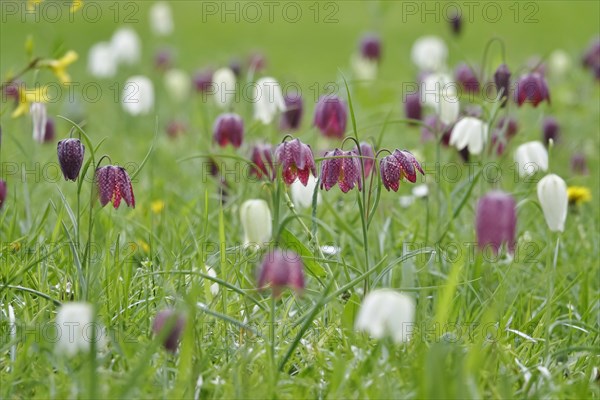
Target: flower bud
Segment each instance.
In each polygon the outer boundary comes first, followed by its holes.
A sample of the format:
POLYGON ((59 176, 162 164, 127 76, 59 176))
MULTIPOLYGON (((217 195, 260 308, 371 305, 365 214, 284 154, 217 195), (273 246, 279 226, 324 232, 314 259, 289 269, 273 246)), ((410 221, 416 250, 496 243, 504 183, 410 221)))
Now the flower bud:
POLYGON ((45 143, 52 142, 55 138, 55 123, 53 118, 49 117, 48 116, 46 123, 46 124, 43 141, 45 143))
POLYGON ((369 177, 372 170, 375 159, 375 154, 372 146, 366 142, 360 142, 360 153, 357 147, 354 148, 354 152, 358 155, 359 154, 363 157, 359 160, 359 164, 362 161, 364 168, 365 179, 369 177))
POLYGON ((270 210, 267 202, 261 199, 246 200, 240 207, 240 218, 244 233, 244 247, 255 246, 262 247, 271 240, 272 234, 272 219, 270 210))
POLYGON ((242 119, 239 115, 232 113, 226 113, 220 115, 215 122, 213 129, 213 138, 221 147, 225 147, 230 142, 235 148, 239 148, 242 143, 244 135, 244 124, 242 119))
POLYGON ((270 124, 273 120, 278 112, 285 111, 286 106, 279 83, 274 78, 268 77, 259 79, 256 83, 254 94, 254 119, 260 121, 266 125, 270 124))
POLYGON ((153 333, 157 336, 164 338, 162 343, 166 350, 172 353, 176 352, 180 338, 185 326, 185 317, 173 310, 167 309, 159 312, 154 319, 152 327, 153 333))
POLYGON ((467 93, 478 93, 480 85, 477 77, 472 69, 466 64, 463 63, 458 65, 455 71, 455 78, 461 85, 467 93))
POLYGON ((514 96, 515 96, 515 101, 520 106, 529 101, 535 108, 540 103, 545 100, 550 104, 550 96, 548 87, 545 78, 540 73, 534 72, 522 76, 518 81, 514 96))
POLYGON ((173 56, 171 48, 164 48, 159 50, 155 53, 154 60, 154 64, 156 68, 160 71, 167 71, 172 67, 173 63, 173 56))
POLYGON ((211 87, 213 76, 213 70, 208 69, 197 71, 194 75, 193 80, 194 86, 197 92, 202 93, 209 91, 211 87))
POLYGON ((303 114, 303 101, 300 93, 294 93, 292 94, 286 94, 284 97, 285 107, 285 111, 281 115, 280 125, 280 129, 284 131, 293 131, 297 130, 300 126, 303 114))
POLYGON ((502 107, 505 106, 508 99, 510 87, 510 79, 511 73, 506 64, 501 64, 498 68, 494 74, 494 80, 497 92, 499 96, 499 100, 502 101, 502 107))
POLYGON ((512 196, 501 191, 491 191, 480 199, 477 206, 476 221, 476 227, 478 246, 482 251, 488 246, 492 247, 494 254, 498 254, 502 244, 506 244, 510 252, 513 253, 515 246, 516 224, 516 202, 512 196))
POLYGON ((564 231, 564 226, 567 214, 568 200, 567 186, 564 180, 555 174, 549 174, 541 179, 537 185, 537 190, 538 198, 540 203, 548 226, 551 231, 564 231))
POLYGON ((84 159, 85 147, 79 139, 70 138, 59 141, 57 147, 58 160, 65 179, 68 180, 76 181, 78 177, 84 159))
POLYGON ((43 103, 39 103, 33 102, 30 107, 30 112, 32 117, 33 129, 33 139, 39 143, 43 143, 44 141, 47 118, 46 105, 43 103))
MULTIPOLYGON (((422 116, 422 108, 421 104, 420 95, 417 91, 416 93, 411 93, 407 94, 404 98, 404 107, 405 115, 407 119, 421 120, 422 116)), ((413 123, 410 124, 413 125, 413 123)))
POLYGON ((585 175, 589 174, 589 170, 587 166, 587 161, 585 155, 582 153, 575 153, 571 158, 570 165, 571 163, 571 169, 575 174, 584 175, 585 175))
POLYGON ((410 296, 388 289, 376 289, 366 295, 360 307, 355 323, 355 330, 368 332, 370 336, 376 339, 382 339, 389 336, 394 342, 398 344, 406 342, 410 340, 411 333, 414 327, 415 309, 415 302, 410 296))
POLYGON ((451 29, 454 35, 456 36, 460 35, 462 28, 462 17, 459 10, 457 12, 453 14, 449 21, 451 29))
POLYGON ((276 249, 266 255, 258 270, 258 274, 257 284, 260 289, 264 289, 271 286, 274 298, 279 298, 284 287, 291 287, 296 293, 301 294, 305 287, 304 266, 300 256, 291 250, 284 250, 276 249))
POLYGON ((165 129, 168 136, 173 139, 178 137, 184 134, 188 131, 188 126, 185 121, 174 119, 168 122, 165 129))
POLYGON ((543 142, 548 146, 551 139, 555 143, 559 142, 560 131, 560 127, 557 121, 554 117, 548 116, 543 120, 542 124, 543 142))
POLYGON ((457 122, 452 131, 450 138, 450 145, 454 145, 459 150, 467 148, 470 154, 480 154, 484 148, 488 135, 488 127, 482 120, 471 117, 466 117, 457 122))
POLYGON ((321 132, 325 137, 338 138, 343 138, 346 129, 347 117, 347 106, 340 98, 334 95, 321 96, 317 104, 315 109, 314 124, 321 132))
POLYGON ((0 180, 0 209, 2 209, 4 203, 7 195, 7 184, 5 180, 1 179, 0 180))
POLYGON ((519 172, 519 176, 524 177, 534 175, 538 170, 545 171, 548 169, 548 152, 541 142, 537 141, 533 141, 522 144, 515 150, 515 159, 519 172))
POLYGON ((116 210, 120 206, 121 200, 125 200, 125 203, 130 207, 135 208, 135 199, 130 178, 127 172, 124 168, 112 165, 107 166, 96 169, 95 177, 100 203, 103 208, 107 203, 111 202, 116 210))
POLYGON ((379 62, 381 59, 381 39, 375 34, 367 34, 361 39, 360 46, 360 54, 363 58, 374 61, 379 62))

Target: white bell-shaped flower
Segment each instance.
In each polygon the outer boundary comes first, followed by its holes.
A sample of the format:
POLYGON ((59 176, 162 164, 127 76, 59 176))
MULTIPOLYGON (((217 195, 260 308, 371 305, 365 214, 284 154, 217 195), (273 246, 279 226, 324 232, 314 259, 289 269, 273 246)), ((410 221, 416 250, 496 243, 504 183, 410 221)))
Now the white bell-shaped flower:
POLYGON ((88 54, 88 70, 90 74, 97 78, 111 78, 117 73, 117 63, 112 45, 108 42, 100 42, 91 47, 88 54))
POLYGON ((172 13, 170 5, 165 1, 160 1, 153 4, 150 10, 150 25, 152 30, 155 35, 160 36, 166 36, 170 35, 173 31, 174 25, 172 13))
POLYGON ((366 81, 372 81, 376 79, 378 70, 378 61, 374 59, 369 59, 362 56, 358 54, 354 54, 351 59, 351 66, 355 76, 357 80, 366 81))
POLYGON ((33 138, 36 142, 40 143, 44 143, 45 131, 46 133, 47 116, 46 105, 43 103, 35 102, 30 104, 30 112, 32 117, 33 133, 33 138))
POLYGON ((448 54, 448 50, 446 45, 442 39, 436 36, 425 36, 416 40, 413 45, 411 52, 411 58, 413 62, 421 71, 430 72, 436 72, 442 70, 446 65, 446 61, 448 54))
POLYGON ((547 171, 549 163, 548 158, 548 153, 544 145, 539 141, 531 141, 521 145, 516 149, 514 158, 518 169, 520 177, 525 177, 533 175, 539 171, 547 171))
POLYGON ((217 105, 221 108, 225 109, 232 103, 236 95, 236 78, 234 72, 229 68, 221 68, 213 73, 212 81, 212 85, 214 89, 214 98, 217 105))
POLYGON ((459 150, 467 148, 470 154, 478 155, 483 151, 488 135, 488 127, 486 123, 478 118, 470 117, 465 117, 456 123, 451 133, 449 144, 454 146, 459 150))
POLYGON ((367 331, 373 338, 380 339, 386 337, 390 337, 397 343, 407 342, 409 340, 414 328, 415 308, 415 302, 410 296, 388 289, 379 289, 371 292, 365 297, 361 305, 355 324, 356 331, 367 331))
POLYGON ((179 69, 169 69, 165 74, 164 79, 164 83, 166 88, 169 95, 174 101, 182 103, 188 98, 191 90, 191 85, 192 85, 190 76, 184 71, 179 69))
POLYGON ((122 105, 124 110, 131 115, 137 116, 147 114, 153 109, 154 101, 154 90, 153 85, 150 79, 144 76, 138 75, 129 78, 124 85, 122 99, 122 105))
POLYGON ((244 202, 240 208, 240 216, 241 222, 244 232, 244 246, 248 247, 252 246, 259 247, 266 245, 271 240, 272 234, 272 219, 270 210, 266 201, 261 199, 252 199, 244 202))
MULTIPOLYGON (((313 196, 315 189, 317 185, 317 180, 313 175, 309 175, 308 181, 305 187, 298 179, 293 182, 290 186, 290 191, 293 202, 296 208, 303 209, 312 207, 313 196)), ((317 191, 317 206, 321 201, 321 195, 320 191, 317 191)))
POLYGON ((279 83, 273 77, 266 77, 258 80, 254 88, 254 118, 260 121, 264 124, 270 124, 278 113, 284 111, 286 107, 285 103, 279 83))
POLYGON ((550 230, 556 232, 563 232, 568 208, 568 197, 567 186, 564 180, 555 174, 549 174, 541 179, 537 185, 537 194, 547 223, 550 230))
POLYGON ((75 355, 79 352, 87 352, 90 350, 92 343, 96 343, 96 348, 102 348, 106 339, 106 331, 98 324, 94 322, 94 314, 92 304, 81 302, 64 303, 58 311, 56 318, 56 328, 57 340, 55 346, 55 351, 59 354, 64 354, 70 357, 75 355))
POLYGON ((130 28, 119 28, 113 35, 111 41, 111 45, 116 62, 120 64, 133 65, 139 61, 141 54, 141 47, 140 40, 136 32, 130 28))

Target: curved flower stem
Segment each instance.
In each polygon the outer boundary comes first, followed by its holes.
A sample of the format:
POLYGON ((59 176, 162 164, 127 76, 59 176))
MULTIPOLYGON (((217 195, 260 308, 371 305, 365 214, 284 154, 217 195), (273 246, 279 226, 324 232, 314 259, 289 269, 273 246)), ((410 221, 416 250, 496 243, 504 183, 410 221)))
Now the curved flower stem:
POLYGON ((497 37, 489 40, 486 44, 483 54, 481 66, 481 75, 479 78, 479 82, 484 82, 485 66, 488 56, 489 50, 494 42, 498 42, 500 46, 501 52, 501 57, 504 64, 506 62, 505 47, 504 41, 497 37))

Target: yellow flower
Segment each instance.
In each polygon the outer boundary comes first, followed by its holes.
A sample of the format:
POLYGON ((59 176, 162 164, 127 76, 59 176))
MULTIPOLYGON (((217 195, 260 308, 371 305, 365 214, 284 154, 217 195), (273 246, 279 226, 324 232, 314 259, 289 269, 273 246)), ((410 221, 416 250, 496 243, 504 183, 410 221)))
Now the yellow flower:
POLYGON ((62 58, 55 60, 49 60, 46 64, 57 77, 62 84, 67 84, 72 80, 66 70, 68 66, 74 62, 78 59, 78 55, 74 50, 70 50, 62 58))
POLYGON ((82 6, 83 5, 83 1, 81 0, 73 0, 70 7, 70 13, 73 13, 79 10, 82 6))
POLYGON ((30 104, 36 102, 43 103, 48 102, 48 86, 43 86, 32 89, 26 89, 23 85, 19 85, 18 92, 19 90, 19 104, 15 110, 13 111, 12 116, 14 118, 18 117, 28 112, 30 104))
POLYGON ((141 248, 143 252, 148 253, 149 253, 150 249, 150 247, 148 243, 143 240, 139 240, 138 242, 139 248, 141 248))
POLYGON ((27 1, 27 5, 26 7, 27 11, 34 11, 36 6, 42 2, 44 0, 29 0, 27 1))
POLYGON ((582 186, 570 186, 567 190, 569 204, 573 204, 578 205, 582 203, 589 202, 592 198, 590 189, 586 187, 582 186))
POLYGON ((152 201, 150 206, 153 213, 157 214, 161 213, 164 209, 165 208, 165 204, 164 201, 160 200, 152 201))

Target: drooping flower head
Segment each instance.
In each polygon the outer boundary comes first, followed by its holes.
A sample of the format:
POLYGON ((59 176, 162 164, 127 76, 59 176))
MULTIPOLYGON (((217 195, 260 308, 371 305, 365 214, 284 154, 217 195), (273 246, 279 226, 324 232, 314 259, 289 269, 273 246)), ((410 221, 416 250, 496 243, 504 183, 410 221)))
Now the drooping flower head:
POLYGON ((275 180, 275 173, 276 175, 275 167, 273 162, 272 147, 270 144, 261 144, 259 143, 254 146, 252 150, 251 158, 252 164, 250 168, 250 174, 260 179, 264 176, 271 180, 275 180))
POLYGON ((173 32, 174 28, 174 24, 173 20, 172 13, 169 3, 165 1, 158 1, 151 6, 150 13, 150 25, 154 34, 158 36, 168 36, 173 32))
POLYGON ((39 143, 44 143, 45 132, 47 120, 47 116, 46 105, 43 103, 36 102, 31 104, 30 108, 30 112, 32 117, 33 133, 33 139, 39 143))
POLYGON ((128 27, 124 27, 117 30, 113 35, 111 41, 111 46, 115 60, 119 64, 133 65, 139 61, 141 54, 141 41, 136 31, 128 27))
POLYGON ((550 231, 557 232, 563 232, 568 208, 568 195, 567 186, 564 180, 556 174, 549 174, 542 178, 537 185, 537 189, 538 199, 542 208, 544 216, 550 231))
POLYGON ((451 29, 454 35, 456 36, 460 35, 462 28, 462 19, 461 12, 457 11, 450 17, 449 21, 451 29))
POLYGON ((253 246, 258 247, 266 246, 271 239, 272 233, 272 216, 268 205, 266 201, 261 199, 252 199, 244 202, 240 207, 240 219, 244 232, 244 246, 247 247, 253 246))
POLYGON ((381 159, 380 164, 380 170, 382 182, 387 191, 391 189, 396 192, 398 190, 400 181, 405 179, 413 183, 416 182, 417 171, 424 175, 422 168, 412 153, 406 150, 400 150, 396 149, 392 154, 381 159))
POLYGON ((547 146, 551 140, 556 144, 560 137, 560 126, 557 120, 553 116, 549 116, 543 119, 542 126, 543 141, 547 146))
POLYGON ((376 34, 370 33, 372 34, 367 34, 361 39, 360 46, 360 54, 363 58, 374 61, 379 62, 381 58, 381 39, 376 34))
POLYGON ((183 315, 171 309, 167 309, 159 312, 154 319, 152 327, 153 333, 158 336, 164 338, 162 343, 166 350, 172 353, 176 352, 178 346, 179 340, 185 326, 185 319, 183 315))
POLYGON ((487 141, 488 131, 488 127, 486 123, 478 118, 470 117, 465 117, 456 123, 452 131, 450 138, 450 145, 454 145, 459 150, 467 148, 470 154, 480 154, 482 151, 487 141))
POLYGON ((163 72, 169 70, 173 65, 173 52, 170 48, 166 47, 157 50, 154 56, 154 65, 158 70, 163 72))
POLYGON ((152 109, 154 105, 154 87, 152 81, 148 78, 141 75, 129 77, 123 87, 122 104, 123 109, 129 114, 135 116, 148 114, 152 109))
POLYGON ((282 166, 282 176, 285 183, 289 185, 293 183, 298 178, 303 185, 307 186, 309 173, 316 177, 316 167, 313 154, 309 145, 302 143, 299 139, 295 139, 280 144, 275 150, 275 156, 277 163, 282 166))
POLYGON ((287 93, 284 97, 285 105, 285 111, 281 114, 280 129, 286 131, 294 131, 298 129, 300 125, 302 119, 303 113, 303 101, 300 93, 287 93))
POLYGON ((211 88, 213 77, 213 71, 210 69, 204 69, 196 72, 193 77, 193 82, 196 92, 203 93, 209 91, 211 88))
POLYGON ((225 147, 230 142, 235 148, 239 148, 242 143, 244 135, 244 124, 242 119, 238 114, 230 113, 220 114, 215 122, 213 129, 213 138, 221 147, 225 147))
MULTIPOLYGON (((360 142, 360 153, 357 147, 354 148, 354 153, 362 155, 362 161, 364 165, 364 169, 365 179, 369 177, 372 170, 375 159, 375 154, 373 148, 369 143, 365 142, 360 142)), ((360 158, 359 161, 360 163, 360 158)))
POLYGON ((411 50, 411 59, 420 71, 429 72, 436 72, 441 70, 445 67, 448 54, 448 50, 446 45, 442 39, 436 36, 424 36, 417 39, 414 43, 411 50))
POLYGON ((414 93, 409 93, 404 96, 404 109, 406 118, 411 119, 417 120, 421 120, 422 116, 422 108, 420 96, 420 92, 412 92, 414 93))
POLYGON ((321 189, 330 190, 334 185, 338 184, 342 192, 346 193, 357 185, 359 190, 362 190, 361 173, 361 165, 359 159, 354 151, 344 151, 337 148, 335 150, 327 152, 322 163, 320 182, 321 189))
POLYGON ((360 307, 355 323, 355 330, 368 332, 374 339, 382 339, 389 336, 395 343, 399 344, 409 341, 414 328, 415 310, 416 309, 414 300, 408 295, 388 289, 376 289, 366 295, 360 307))
POLYGON ((111 202, 116 210, 123 199, 129 207, 135 208, 135 199, 130 178, 126 170, 120 166, 108 165, 108 166, 97 168, 95 178, 99 196, 100 203, 102 207, 111 202))
POLYGON ((515 91, 515 102, 520 106, 529 101, 535 108, 540 103, 545 100, 550 104, 550 96, 548 87, 544 76, 539 73, 534 72, 522 76, 518 81, 515 91))
POLYGON ((280 297, 282 290, 286 287, 291 288, 299 294, 301 294, 305 287, 304 266, 301 257, 296 253, 290 250, 285 250, 275 249, 273 252, 267 253, 263 261, 258 270, 257 284, 260 289, 264 289, 268 287, 272 288, 274 298, 280 297))
POLYGON ((496 90, 500 97, 499 101, 502 101, 502 107, 505 106, 508 99, 510 87, 510 80, 511 72, 506 64, 501 64, 497 69, 494 75, 494 81, 496 88, 496 90))
POLYGON ((533 175, 539 171, 547 171, 549 166, 548 153, 546 149, 542 143, 538 141, 530 141, 532 142, 527 142, 517 147, 514 158, 518 168, 520 177, 525 177, 533 175))
POLYGON ((455 75, 456 81, 460 83, 464 90, 468 93, 478 93, 480 85, 477 77, 474 71, 465 63, 461 63, 456 67, 455 71, 455 75))
POLYGON ((346 129, 347 119, 347 107, 344 101, 336 95, 326 95, 321 97, 317 103, 315 110, 314 124, 321 132, 325 137, 338 138, 343 138, 346 129))
POLYGON ((587 159, 585 154, 579 152, 572 155, 570 162, 571 166, 571 170, 576 174, 583 175, 588 175, 589 171, 587 164, 587 159))
POLYGON ((70 138, 59 141, 57 147, 58 160, 65 179, 75 181, 78 177, 84 159, 85 147, 79 139, 70 138))
POLYGON ((476 227, 478 246, 481 250, 490 245, 495 255, 498 253, 503 243, 507 245, 510 252, 514 252, 515 244, 517 214, 516 211, 516 202, 512 196, 501 191, 491 191, 481 198, 478 203, 476 217, 476 227))
POLYGON ((254 88, 254 119, 261 121, 264 124, 270 124, 273 120, 278 112, 285 111, 286 106, 279 83, 273 77, 264 77, 257 81, 254 88))

